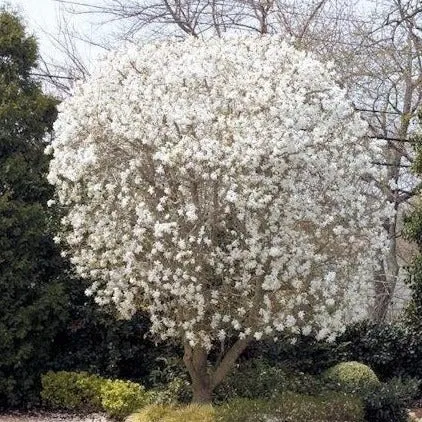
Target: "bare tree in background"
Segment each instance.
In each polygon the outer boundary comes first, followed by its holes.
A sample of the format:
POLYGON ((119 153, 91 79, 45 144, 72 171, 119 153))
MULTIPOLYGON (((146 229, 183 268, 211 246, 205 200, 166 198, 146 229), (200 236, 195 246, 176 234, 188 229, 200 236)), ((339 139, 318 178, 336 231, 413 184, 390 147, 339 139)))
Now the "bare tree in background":
POLYGON ((364 110, 371 129, 372 137, 386 140, 384 151, 384 162, 379 164, 387 167, 388 178, 389 183, 383 183, 387 200, 392 203, 396 212, 395 216, 384 223, 389 235, 388 251, 381 261, 382 271, 376 276, 375 291, 376 302, 373 311, 373 318, 378 321, 385 320, 389 306, 394 296, 400 269, 400 251, 398 244, 401 234, 400 220, 405 205, 414 193, 414 182, 409 176, 408 168, 412 161, 412 149, 409 140, 412 130, 412 124, 422 100, 422 45, 420 25, 422 20, 422 4, 417 1, 392 0, 381 5, 373 11, 369 23, 356 24, 355 39, 359 42, 353 62, 353 67, 343 68, 341 70, 357 108, 364 110))
MULTIPOLYGON (((341 0, 109 0, 100 4, 86 1, 55 0, 73 14, 90 14, 101 17, 103 24, 114 24, 116 39, 137 42, 142 39, 172 36, 181 37, 192 36, 205 38, 224 34, 250 32, 261 34, 277 33, 290 38, 301 48, 313 51, 323 60, 332 60, 336 65, 340 79, 349 90, 349 94, 357 109, 362 111, 369 124, 371 139, 384 139, 384 161, 379 164, 387 167, 388 179, 377 181, 384 189, 387 201, 393 203, 397 215, 384 223, 389 235, 388 253, 380 261, 382 271, 376 276, 375 289, 376 302, 371 316, 379 322, 385 319, 395 292, 400 268, 398 241, 400 237, 400 216, 405 205, 414 192, 408 169, 412 160, 410 136, 412 129, 412 122, 422 101, 422 3, 418 0, 353 1, 341 0)), ((85 76, 87 70, 71 43, 74 38, 69 26, 64 26, 60 45, 67 53, 74 73, 85 76)))

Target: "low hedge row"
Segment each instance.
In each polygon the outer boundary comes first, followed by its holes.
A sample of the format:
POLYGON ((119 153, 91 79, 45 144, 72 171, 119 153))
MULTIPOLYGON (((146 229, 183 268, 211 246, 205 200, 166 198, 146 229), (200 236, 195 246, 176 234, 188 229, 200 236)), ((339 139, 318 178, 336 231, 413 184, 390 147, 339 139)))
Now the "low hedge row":
POLYGON ((318 396, 310 396, 293 393, 285 393, 275 400, 263 400, 237 399, 220 406, 200 405, 177 406, 167 405, 150 405, 130 417, 128 422, 265 422, 272 421, 295 422, 364 422, 364 411, 362 401, 355 396, 331 392, 331 393, 318 396))
POLYGON ((91 375, 85 372, 69 372, 61 371, 59 372, 49 372, 42 376, 42 389, 41 396, 45 405, 51 408, 55 409, 84 412, 89 412, 102 411, 117 419, 122 419, 137 410, 145 406, 149 403, 149 396, 145 389, 139 384, 128 381, 106 379, 95 375, 91 375))

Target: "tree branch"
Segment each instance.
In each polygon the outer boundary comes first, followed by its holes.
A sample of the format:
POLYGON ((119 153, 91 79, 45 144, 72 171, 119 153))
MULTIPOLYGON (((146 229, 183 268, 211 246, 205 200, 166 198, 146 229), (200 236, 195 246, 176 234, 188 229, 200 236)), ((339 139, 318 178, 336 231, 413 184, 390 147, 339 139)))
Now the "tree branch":
POLYGON ((252 339, 251 337, 247 337, 243 339, 238 339, 235 343, 227 352, 221 362, 215 370, 211 378, 211 385, 213 389, 221 383, 221 382, 230 371, 239 357, 246 348, 250 343, 252 339))

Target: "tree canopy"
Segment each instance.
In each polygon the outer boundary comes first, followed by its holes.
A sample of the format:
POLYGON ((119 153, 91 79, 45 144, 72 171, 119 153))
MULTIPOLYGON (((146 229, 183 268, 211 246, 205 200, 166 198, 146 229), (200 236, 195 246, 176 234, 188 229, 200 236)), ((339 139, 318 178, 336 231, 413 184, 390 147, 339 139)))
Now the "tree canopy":
POLYGON ((52 124, 56 116, 56 100, 42 92, 41 85, 30 76, 37 62, 37 45, 34 38, 27 35, 19 17, 2 10, 0 16, 0 288, 2 293, 0 299, 0 406, 7 402, 12 405, 17 403, 29 392, 33 391, 36 381, 30 368, 37 368, 48 355, 52 342, 52 335, 60 324, 63 317, 62 309, 64 305, 63 286, 57 282, 61 267, 61 258, 50 236, 49 217, 46 204, 53 191, 45 178, 49 160, 43 153, 45 146, 44 137, 52 131, 52 124))
POLYGON ((68 210, 63 222, 67 230, 64 238, 71 249, 72 259, 80 275, 94 280, 89 290, 99 304, 114 304, 125 318, 142 308, 150 313, 153 331, 163 339, 176 338, 185 344, 185 360, 193 380, 194 398, 208 400, 209 390, 219 383, 232 363, 252 338, 276 337, 278 332, 294 335, 314 333, 319 338, 333 338, 347 323, 362 317, 366 311, 362 293, 372 279, 380 249, 385 241, 381 221, 391 212, 382 201, 375 181, 383 170, 373 164, 381 150, 363 137, 367 127, 346 101, 344 92, 334 81, 335 73, 308 54, 298 51, 274 36, 212 40, 207 42, 194 39, 158 43, 111 54, 88 83, 84 84, 61 107, 49 176, 50 182, 56 185, 59 202, 68 210), (239 339, 212 374, 198 377, 206 380, 195 394, 197 374, 203 373, 207 354, 215 343, 222 342, 230 335, 239 339))

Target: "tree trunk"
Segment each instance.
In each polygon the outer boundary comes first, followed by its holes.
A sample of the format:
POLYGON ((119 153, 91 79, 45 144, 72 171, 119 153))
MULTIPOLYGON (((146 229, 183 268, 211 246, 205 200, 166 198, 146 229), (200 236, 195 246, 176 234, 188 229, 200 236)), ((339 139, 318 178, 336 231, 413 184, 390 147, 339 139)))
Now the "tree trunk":
POLYGON ((375 275, 375 302, 371 317, 376 323, 381 323, 386 321, 388 313, 393 298, 398 277, 399 269, 397 254, 397 244, 396 240, 397 224, 397 214, 385 225, 389 235, 389 243, 387 252, 381 261, 381 269, 379 273, 375 275))
POLYGON ((239 339, 226 353, 220 363, 214 368, 209 368, 208 361, 208 352, 204 349, 200 347, 192 347, 185 342, 184 349, 184 362, 187 368, 192 381, 193 403, 207 404, 212 402, 212 395, 213 391, 221 382, 232 369, 237 359, 252 340, 248 337, 243 339, 239 339))
POLYGON ((208 354, 205 349, 198 347, 193 348, 185 343, 184 352, 184 362, 188 370, 192 383, 193 403, 210 403, 212 400, 212 387, 211 378, 208 369, 208 354))
POLYGON ((193 392, 192 401, 193 403, 204 404, 208 404, 212 402, 212 391, 210 382, 205 380, 196 379, 196 380, 192 379, 192 394, 193 392))

